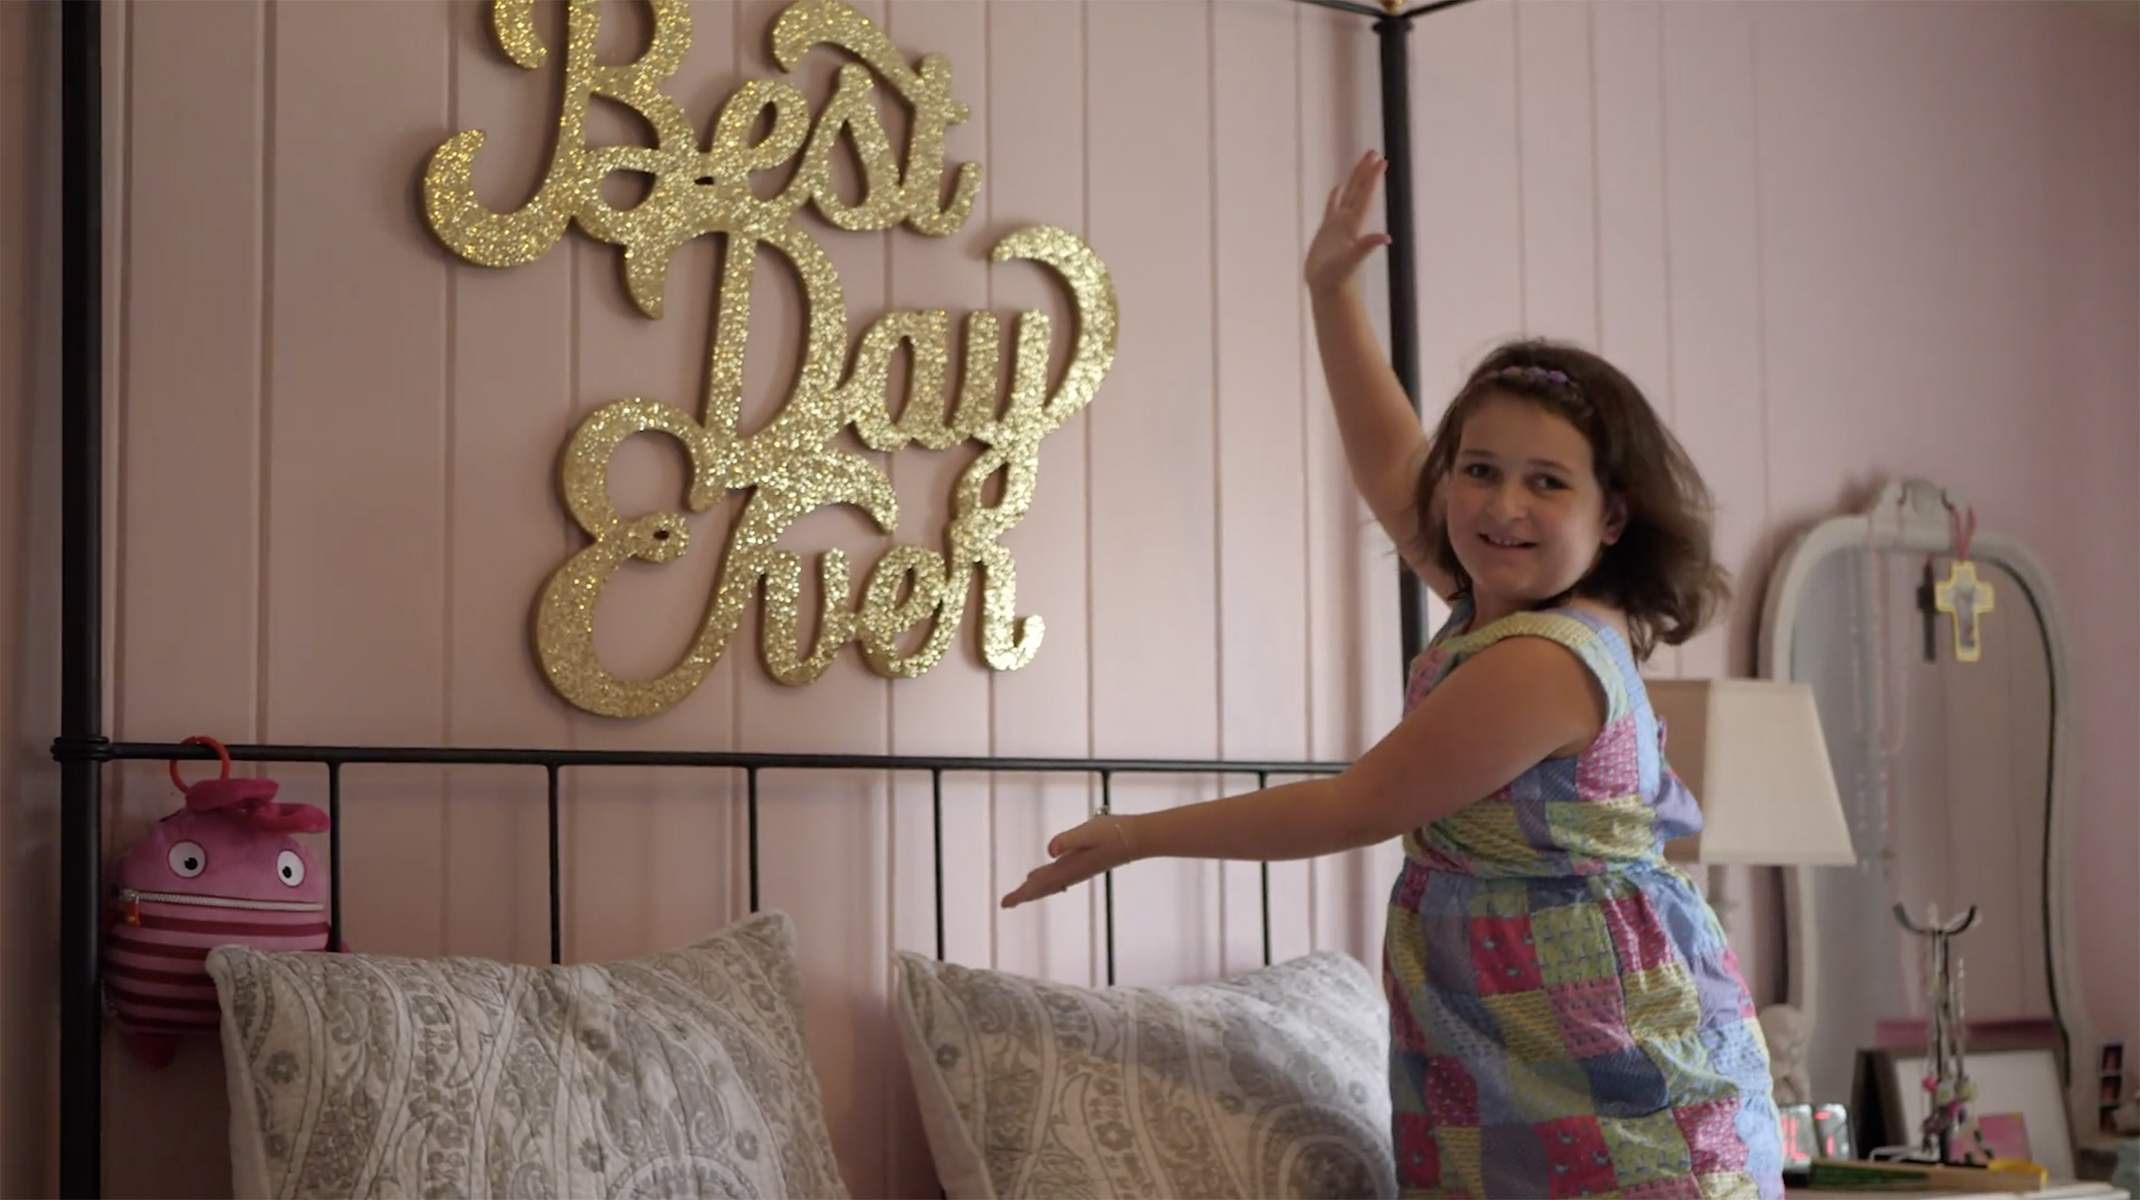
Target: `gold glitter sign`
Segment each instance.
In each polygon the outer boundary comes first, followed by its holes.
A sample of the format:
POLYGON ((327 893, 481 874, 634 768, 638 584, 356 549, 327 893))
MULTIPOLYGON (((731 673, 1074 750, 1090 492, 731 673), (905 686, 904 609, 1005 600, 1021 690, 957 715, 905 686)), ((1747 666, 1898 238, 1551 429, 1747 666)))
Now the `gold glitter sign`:
MULTIPOLYGON (((1041 441, 1091 401, 1113 360, 1117 308, 1105 264, 1071 232, 1044 225, 1013 230, 991 249, 992 260, 1031 259, 1060 275, 1076 309, 1070 360, 1051 393, 1047 313, 1018 314, 1008 400, 995 396, 1004 336, 993 312, 965 314, 956 398, 950 396, 953 323, 944 310, 888 311, 867 327, 851 354, 848 315, 834 264, 796 218, 806 204, 833 227, 853 233, 907 228, 941 238, 964 225, 980 187, 979 164, 959 164, 946 195, 945 130, 970 114, 951 94, 950 63, 935 53, 912 65, 877 27, 840 0, 798 0, 783 10, 770 31, 775 63, 791 73, 807 51, 822 44, 850 53, 821 111, 783 80, 749 80, 728 96, 702 147, 683 108, 661 88, 690 46, 690 14, 682 0, 651 0, 653 32, 643 55, 625 64, 597 60, 600 0, 569 0, 559 131, 546 175, 523 207, 491 212, 474 195, 471 164, 486 140, 480 130, 459 131, 433 152, 421 183, 428 224, 445 245, 468 262, 502 268, 537 261, 575 224, 592 239, 622 248, 626 292, 643 315, 658 320, 672 256, 691 239, 715 233, 724 240, 705 394, 698 415, 648 398, 617 399, 588 414, 571 434, 561 459, 560 487, 567 510, 590 540, 552 573, 537 602, 533 640, 550 684, 577 708, 614 717, 650 716, 685 699, 716 663, 762 583, 761 652, 770 675, 789 686, 811 683, 849 641, 881 676, 917 677, 940 661, 961 623, 975 577, 980 578, 979 652, 991 669, 1013 670, 1032 660, 1045 628, 1038 615, 1015 620, 1015 563, 1000 541, 1033 504, 1041 441), (656 678, 629 681, 606 670, 594 650, 594 621, 605 586, 628 559, 669 564, 690 546, 685 512, 620 515, 608 495, 609 461, 624 440, 647 431, 674 438, 691 464, 685 506, 703 514, 732 489, 749 490, 700 625, 680 660, 656 678), (892 535, 900 518, 890 479, 875 461, 830 443, 847 426, 872 451, 980 445, 956 483, 942 547, 895 543, 874 563, 852 608, 849 563, 838 549, 820 555, 818 635, 805 653, 798 624, 803 561, 775 543, 800 518, 826 505, 854 505, 892 535), (763 249, 784 257, 800 279, 805 309, 803 362, 793 389, 774 418, 748 437, 738 434, 754 263, 763 249), (587 113, 595 96, 625 105, 647 120, 655 145, 587 145, 587 113), (912 110, 902 158, 880 121, 874 95, 880 81, 912 110), (604 201, 599 184, 616 171, 651 179, 645 198, 623 210, 604 201), (832 162, 843 138, 860 166, 860 199, 851 205, 835 190, 832 162), (778 196, 759 197, 750 177, 794 162, 792 181, 778 196), (903 345, 911 355, 905 393, 896 409, 889 393, 891 359, 903 345), (926 628, 916 647, 902 651, 901 638, 926 628)), ((495 39, 514 64, 535 70, 547 56, 533 23, 533 0, 494 0, 495 39)))

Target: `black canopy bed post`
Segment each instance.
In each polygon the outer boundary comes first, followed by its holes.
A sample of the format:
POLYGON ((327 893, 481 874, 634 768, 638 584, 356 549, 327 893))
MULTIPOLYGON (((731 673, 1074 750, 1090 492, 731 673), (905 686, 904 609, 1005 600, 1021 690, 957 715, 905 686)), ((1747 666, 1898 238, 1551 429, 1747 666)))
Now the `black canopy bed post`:
POLYGON ((95 1195, 100 1185, 100 1045, 102 1018, 98 983, 102 770, 106 741, 102 727, 103 386, 101 17, 99 0, 74 0, 61 6, 62 210, 62 665, 61 726, 54 750, 61 774, 60 1185, 65 1196, 95 1195))
MULTIPOLYGON (((1416 415, 1422 415, 1417 328, 1418 308, 1415 248, 1409 85, 1409 40, 1413 14, 1400 12, 1383 16, 1374 22, 1379 44, 1382 131, 1385 156, 1390 166, 1385 178, 1385 226, 1391 240, 1386 252, 1392 367, 1416 415)), ((1401 691, 1424 639, 1424 582, 1400 563, 1398 567, 1401 657, 1398 684, 1401 691)))

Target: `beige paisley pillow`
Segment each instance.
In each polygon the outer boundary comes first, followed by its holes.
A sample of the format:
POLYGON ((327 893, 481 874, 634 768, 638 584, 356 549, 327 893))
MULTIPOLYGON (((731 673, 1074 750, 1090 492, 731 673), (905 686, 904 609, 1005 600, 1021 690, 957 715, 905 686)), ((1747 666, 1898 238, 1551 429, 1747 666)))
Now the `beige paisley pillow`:
POLYGON ((1378 983, 1355 958, 1322 952, 1213 984, 1159 988, 1082 988, 957 966, 902 951, 896 1005, 929 1145, 949 1200, 1081 1197, 1386 1197, 1396 1193, 1389 1124, 1387 1007, 1378 983))
POLYGON ((415 960, 371 955, 273 952, 226 945, 207 957, 223 1010, 222 1039, 230 1097, 234 1187, 239 1197, 845 1197, 802 1033, 801 982, 787 916, 763 912, 684 949, 629 961, 534 968, 470 958, 415 960))

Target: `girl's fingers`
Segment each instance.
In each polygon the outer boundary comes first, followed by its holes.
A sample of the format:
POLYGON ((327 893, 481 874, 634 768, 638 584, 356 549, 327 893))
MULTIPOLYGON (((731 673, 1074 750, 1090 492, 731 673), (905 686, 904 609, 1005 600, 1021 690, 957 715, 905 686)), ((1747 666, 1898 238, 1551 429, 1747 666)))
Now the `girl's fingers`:
POLYGON ((1371 163, 1363 163, 1361 170, 1356 171, 1347 185, 1346 210, 1357 220, 1363 216, 1385 164, 1379 159, 1371 163))
POLYGON ((1375 151, 1367 151, 1340 185, 1332 188, 1326 197, 1323 224, 1327 229, 1333 227, 1355 237, 1364 220, 1367 204, 1386 163, 1375 151))
POLYGON ((1348 174, 1342 185, 1346 207, 1350 207, 1356 198, 1365 175, 1369 167, 1369 158, 1363 157, 1348 174))
POLYGON ((1003 899, 1003 907, 1010 908, 1067 890, 1069 883, 1056 883, 1048 868, 1042 868, 1030 874, 1020 886, 1003 899))
POLYGON ((1073 886, 1097 875, 1108 867, 1088 846, 1077 845, 1068 853, 1057 857, 1055 861, 1033 870, 1019 886, 1003 898, 1002 907, 1008 908, 1064 892, 1073 886))

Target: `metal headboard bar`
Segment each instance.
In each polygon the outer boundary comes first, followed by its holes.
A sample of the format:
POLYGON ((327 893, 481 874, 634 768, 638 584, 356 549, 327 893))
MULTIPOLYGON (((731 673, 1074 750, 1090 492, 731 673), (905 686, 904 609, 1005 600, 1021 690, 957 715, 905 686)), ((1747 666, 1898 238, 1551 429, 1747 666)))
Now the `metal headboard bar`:
MULTIPOLYGON (((1343 770, 1351 764, 1339 762, 1265 760, 953 756, 823 753, 774 753, 735 751, 662 751, 544 748, 435 747, 368 745, 232 744, 224 748, 234 761, 363 765, 618 767, 695 767, 770 770, 846 770, 1035 773, 1216 774, 1320 775, 1343 770)), ((101 741, 87 752, 94 761, 215 760, 215 749, 195 744, 101 741)))
MULTIPOLYGON (((1101 812, 1111 809, 1113 777, 1116 773, 1166 775, 1255 775, 1259 789, 1273 776, 1328 776, 1344 770, 1344 763, 1044 758, 600 750, 236 744, 224 749, 234 761, 317 764, 325 766, 328 784, 330 947, 343 944, 341 767, 348 765, 520 766, 545 770, 548 829, 548 913, 551 963, 562 963, 562 914, 560 776, 564 767, 654 767, 743 770, 746 776, 748 909, 760 910, 758 782, 761 771, 789 769, 824 769, 863 772, 929 772, 931 785, 934 940, 936 958, 945 958, 943 779, 946 772, 1099 775, 1102 791, 1101 812)), ((199 744, 107 742, 96 752, 103 761, 215 759, 214 749, 199 744)), ((1259 907, 1264 965, 1272 963, 1268 863, 1259 864, 1259 907)), ((1104 882, 1106 979, 1115 983, 1113 888, 1111 872, 1104 882)))
MULTIPOLYGON (((126 759, 197 756, 149 743, 111 743, 103 730, 104 682, 103 631, 103 156, 101 0, 62 0, 61 11, 62 402, 62 680, 60 729, 50 751, 60 767, 60 1189, 62 1196, 96 1196, 101 1190, 101 1007, 97 996, 104 762, 126 759)), ((339 830, 342 765, 399 762, 540 766, 546 770, 553 962, 561 952, 559 773, 566 766, 663 765, 741 768, 745 772, 752 907, 757 907, 759 772, 790 768, 931 771, 934 838, 937 850, 938 940, 941 949, 941 775, 948 770, 1099 773, 1103 804, 1111 802, 1111 773, 1325 773, 1329 764, 1179 763, 1138 760, 924 759, 889 756, 768 756, 580 751, 449 750, 431 758, 415 747, 231 747, 234 757, 319 762, 327 767, 331 828, 339 830)), ((1469 1, 1429 0, 1409 8, 1387 0, 1380 6, 1346 0, 1295 0, 1372 19, 1379 40, 1383 150, 1390 164, 1385 186, 1392 363, 1416 413, 1419 409, 1416 287, 1407 38, 1414 20, 1469 1)), ((1401 668, 1410 664, 1423 642, 1422 583, 1399 566, 1401 668)), ((1107 881, 1108 979, 1114 981, 1112 880, 1107 881)), ((341 865, 338 834, 329 855, 337 902, 341 865)), ((1263 869, 1265 958, 1269 960, 1268 868, 1263 869)))

